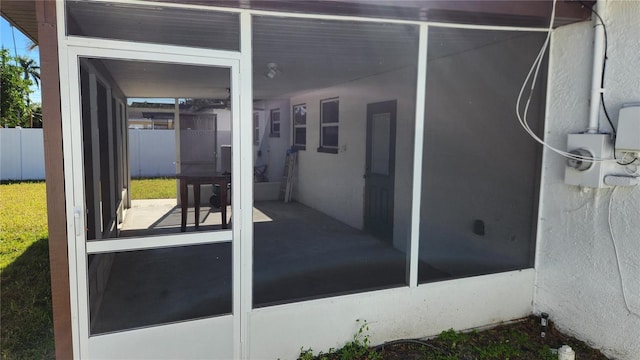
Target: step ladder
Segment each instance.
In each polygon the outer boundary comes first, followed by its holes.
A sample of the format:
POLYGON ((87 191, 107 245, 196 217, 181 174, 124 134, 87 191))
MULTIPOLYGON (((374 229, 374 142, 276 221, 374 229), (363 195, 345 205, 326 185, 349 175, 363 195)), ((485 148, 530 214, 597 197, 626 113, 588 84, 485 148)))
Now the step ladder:
POLYGON ((297 158, 297 152, 287 152, 285 159, 284 174, 281 182, 279 199, 286 203, 290 202, 292 194, 293 186, 293 178, 294 170, 297 158))

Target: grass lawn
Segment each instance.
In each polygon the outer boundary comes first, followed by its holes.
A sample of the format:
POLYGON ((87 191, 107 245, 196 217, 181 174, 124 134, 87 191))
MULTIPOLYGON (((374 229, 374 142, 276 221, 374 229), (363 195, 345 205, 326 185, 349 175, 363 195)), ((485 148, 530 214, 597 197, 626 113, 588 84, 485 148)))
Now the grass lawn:
MULTIPOLYGON (((6 360, 15 359, 50 359, 54 358, 48 242, 45 182, 23 182, 0 185, 0 311, 1 321, 0 338, 1 358, 6 360)), ((176 183, 174 179, 144 179, 131 181, 133 199, 176 198, 176 183)))
POLYGON ((132 199, 165 199, 176 198, 177 184, 175 179, 157 178, 151 179, 137 179, 131 181, 131 191, 132 199))
POLYGON ((2 325, 0 334, 2 359, 48 359, 54 357, 48 245, 47 217, 44 182, 36 183, 19 183, 0 185, 0 281, 1 321, 2 325))

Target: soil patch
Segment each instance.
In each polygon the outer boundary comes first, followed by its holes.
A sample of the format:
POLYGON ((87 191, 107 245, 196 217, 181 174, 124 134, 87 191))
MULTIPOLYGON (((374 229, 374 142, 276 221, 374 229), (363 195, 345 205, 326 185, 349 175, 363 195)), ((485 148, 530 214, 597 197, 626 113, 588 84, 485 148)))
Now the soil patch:
POLYGON ((369 344, 367 335, 353 337, 354 341, 337 350, 332 351, 327 354, 312 355, 310 350, 302 353, 300 359, 332 360, 336 359, 373 360, 379 359, 390 360, 411 360, 415 359, 436 360, 501 360, 512 359, 535 360, 558 360, 557 349, 563 345, 569 345, 576 353, 576 359, 585 360, 603 360, 608 359, 599 350, 593 349, 583 342, 559 332, 550 320, 544 339, 541 335, 540 319, 532 316, 521 321, 494 327, 488 330, 459 333, 452 330, 443 332, 437 337, 427 340, 402 340, 394 341, 375 347, 367 348, 363 345, 369 344))

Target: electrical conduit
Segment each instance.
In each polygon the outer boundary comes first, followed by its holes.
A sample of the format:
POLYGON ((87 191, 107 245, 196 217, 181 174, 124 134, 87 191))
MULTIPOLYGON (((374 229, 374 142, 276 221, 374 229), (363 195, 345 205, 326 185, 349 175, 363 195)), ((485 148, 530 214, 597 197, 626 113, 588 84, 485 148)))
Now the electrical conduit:
POLYGON ((604 90, 602 87, 602 77, 604 64, 605 48, 605 30, 600 18, 605 19, 607 7, 606 0, 596 0, 595 9, 600 16, 592 16, 594 24, 593 64, 592 75, 592 82, 590 100, 589 125, 588 123, 587 133, 595 134, 599 132, 599 122, 600 100, 601 94, 604 90))

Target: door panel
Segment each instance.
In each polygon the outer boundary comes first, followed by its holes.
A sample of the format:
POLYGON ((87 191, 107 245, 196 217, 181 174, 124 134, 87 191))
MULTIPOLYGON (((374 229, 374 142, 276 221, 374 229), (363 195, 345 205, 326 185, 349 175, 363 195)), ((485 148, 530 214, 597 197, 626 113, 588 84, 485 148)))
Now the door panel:
POLYGON ((91 337, 88 342, 89 346, 88 359, 95 359, 125 360, 135 359, 201 359, 224 360, 237 358, 231 347, 234 335, 229 329, 233 327, 233 316, 228 315, 219 317, 188 321, 162 326, 158 326, 91 337))
POLYGON ((393 233, 394 199, 395 155, 396 111, 396 100, 383 102, 367 104, 367 146, 365 184, 365 229, 376 236, 392 242, 393 233))
MULTIPOLYGON (((120 50, 120 58, 107 58, 102 55, 72 55, 70 64, 72 109, 71 124, 80 135, 72 145, 73 152, 81 154, 82 161, 74 161, 72 168, 74 189, 79 189, 74 203, 76 232, 71 234, 79 270, 77 300, 81 358, 235 358, 240 351, 239 248, 236 238, 240 230, 230 228, 221 217, 236 212, 233 204, 215 207, 207 201, 216 183, 224 194, 239 193, 239 178, 230 174, 219 175, 216 166, 217 148, 223 144, 231 148, 237 140, 231 131, 238 131, 238 124, 232 120, 239 112, 238 90, 237 60, 193 57, 178 55, 166 56, 161 63, 149 58, 154 55, 120 50), (184 178, 192 180, 183 203, 176 192, 161 195, 154 182, 132 190, 130 184, 130 150, 145 153, 147 161, 156 161, 165 148, 173 148, 172 157, 163 160, 175 165, 175 173, 162 180, 175 190, 184 178), (175 116, 176 128, 161 130, 128 129, 153 120, 155 116, 165 121, 167 113, 175 116), (181 138, 198 150, 189 154, 198 173, 193 175, 181 167, 181 138), (131 95, 144 96, 145 86, 151 86, 156 95, 161 88, 167 92, 164 100, 151 98, 131 99, 131 95), (196 188, 201 186, 204 200, 196 211, 196 188), (153 132, 165 132, 159 139, 142 144, 140 138, 153 139, 153 132), (224 135, 218 132, 218 118, 224 120, 224 135), (136 101, 144 108, 136 113, 131 106, 136 101), (130 131, 139 132, 130 139, 139 141, 129 147, 130 131), (145 199, 144 192, 157 193, 156 198, 145 199), (189 126, 179 127, 181 114, 189 126), (199 138, 180 136, 179 130, 199 138), (188 122, 189 118, 198 120, 198 126, 188 122), (197 227, 198 213, 203 226, 197 227), (184 224, 183 211, 188 221, 184 224)), ((239 157, 233 153, 232 162, 236 163, 239 157)), ((118 56, 115 50, 108 56, 118 56)))

